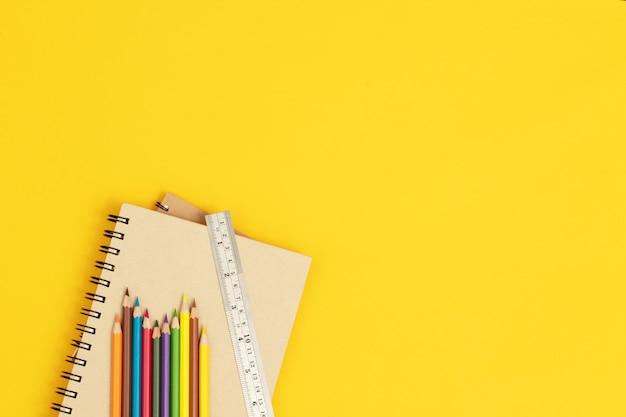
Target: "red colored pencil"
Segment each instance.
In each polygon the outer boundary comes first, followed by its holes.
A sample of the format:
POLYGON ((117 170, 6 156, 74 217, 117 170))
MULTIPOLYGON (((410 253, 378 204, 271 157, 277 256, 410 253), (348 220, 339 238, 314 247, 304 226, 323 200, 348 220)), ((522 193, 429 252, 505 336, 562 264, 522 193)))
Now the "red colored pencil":
POLYGON ((152 330, 149 317, 148 310, 146 309, 143 322, 142 331, 142 386, 141 397, 142 401, 141 414, 142 417, 151 417, 151 401, 152 379, 152 330))

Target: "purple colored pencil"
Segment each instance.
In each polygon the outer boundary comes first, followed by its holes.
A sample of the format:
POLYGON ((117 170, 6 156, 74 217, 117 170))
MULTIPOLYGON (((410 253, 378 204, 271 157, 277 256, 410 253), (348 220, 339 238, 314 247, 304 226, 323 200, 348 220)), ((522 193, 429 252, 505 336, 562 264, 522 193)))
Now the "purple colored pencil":
POLYGON ((161 417, 170 417, 170 328, 167 315, 165 316, 161 332, 161 417))

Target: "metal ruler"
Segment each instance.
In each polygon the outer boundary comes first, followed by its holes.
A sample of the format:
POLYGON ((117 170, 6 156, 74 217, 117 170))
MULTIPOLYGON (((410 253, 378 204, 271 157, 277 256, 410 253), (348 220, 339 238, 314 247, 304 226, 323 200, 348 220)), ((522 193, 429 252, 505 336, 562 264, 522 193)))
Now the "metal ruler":
POLYGON ((248 417, 274 417, 269 390, 261 357, 259 345, 245 283, 244 276, 236 243, 234 230, 229 211, 225 211, 205 216, 214 258, 228 325, 238 370, 248 417))

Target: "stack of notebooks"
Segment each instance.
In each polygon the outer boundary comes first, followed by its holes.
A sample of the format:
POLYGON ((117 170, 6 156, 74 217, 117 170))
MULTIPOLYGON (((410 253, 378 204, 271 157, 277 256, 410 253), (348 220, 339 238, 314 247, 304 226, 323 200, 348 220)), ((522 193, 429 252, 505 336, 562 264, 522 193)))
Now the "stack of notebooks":
MULTIPOLYGON (((123 203, 119 213, 108 216, 112 227, 104 233, 112 240, 100 250, 106 253, 106 259, 96 261, 97 272, 91 279, 95 288, 86 295, 91 301, 91 306, 80 311, 87 320, 79 324, 79 333, 72 344, 77 349, 67 360, 73 364, 71 372, 63 372, 62 383, 57 391, 61 396, 52 408, 62 415, 69 414, 81 416, 107 416, 110 412, 111 334, 115 316, 119 312, 126 289, 142 296, 142 303, 157 311, 165 311, 180 303, 181 293, 193 294, 204 318, 211 347, 210 384, 210 416, 215 417, 245 417, 247 413, 228 327, 205 219, 205 212, 169 192, 161 201, 157 211, 123 203)), ((241 259, 269 390, 273 394, 310 265, 310 257, 260 242, 238 234, 236 238, 241 259)))

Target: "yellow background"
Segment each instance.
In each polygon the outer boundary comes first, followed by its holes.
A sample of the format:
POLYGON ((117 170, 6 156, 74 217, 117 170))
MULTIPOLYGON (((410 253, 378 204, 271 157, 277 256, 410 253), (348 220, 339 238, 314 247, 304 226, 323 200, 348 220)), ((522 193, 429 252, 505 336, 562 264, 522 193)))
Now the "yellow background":
POLYGON ((231 210, 237 228, 256 238, 313 256, 313 263, 274 398, 275 416, 534 416, 624 416, 626 412, 626 196, 626 3, 618 0, 518 1, 197 1, 0 1, 0 174, 3 196, 0 202, 0 287, 3 328, 0 346, 0 402, 5 416, 48 416, 80 308, 107 221, 123 201, 149 207, 168 190, 208 210, 231 210))

